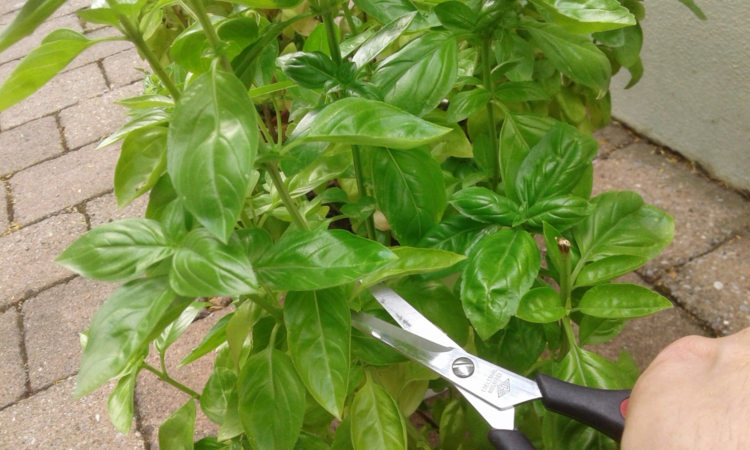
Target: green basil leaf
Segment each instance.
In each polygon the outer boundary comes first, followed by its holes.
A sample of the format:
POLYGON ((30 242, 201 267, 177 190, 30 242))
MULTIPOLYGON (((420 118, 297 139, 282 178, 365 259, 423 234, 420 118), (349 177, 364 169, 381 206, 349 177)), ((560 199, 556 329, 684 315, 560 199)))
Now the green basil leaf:
POLYGON ((318 106, 310 111, 299 121, 289 137, 287 143, 289 150, 284 153, 285 158, 281 160, 280 165, 285 174, 289 177, 293 176, 310 165, 320 157, 326 150, 330 144, 327 142, 307 142, 301 139, 308 134, 311 125, 313 121, 323 108, 323 106, 318 106), (299 139, 301 141, 294 146, 288 145, 299 139))
POLYGON ((589 264, 583 267, 575 281, 575 287, 588 286, 604 283, 617 278, 637 269, 647 262, 649 258, 637 256, 620 255, 616 256, 607 257, 589 264))
POLYGON ((205 437, 199 440, 194 443, 194 450, 227 450, 228 448, 225 444, 217 439, 218 438, 208 436, 210 437, 205 437))
POLYGON ((677 0, 681 3, 690 9, 691 12, 697 17, 702 20, 707 20, 707 18, 701 9, 697 6, 693 0, 677 0))
POLYGON ((442 32, 429 32, 409 42, 409 43, 398 52, 385 59, 379 64, 371 81, 384 95, 385 102, 420 117, 433 110, 451 90, 457 77, 458 63, 456 39, 450 34, 442 32))
POLYGON ((557 196, 569 194, 579 182, 598 150, 598 142, 589 136, 583 135, 570 125, 557 123, 531 150, 519 169, 516 181, 516 190, 520 200, 531 207, 541 200, 557 196))
POLYGON ((136 198, 151 190, 156 184, 166 169, 166 150, 168 129, 160 126, 151 126, 138 129, 128 134, 123 143, 114 176, 114 189, 118 207, 123 208, 136 198))
POLYGON ((466 413, 460 398, 453 398, 446 406, 441 415, 439 433, 441 445, 445 448, 458 449, 465 440, 466 435, 468 428, 466 413))
POLYGON ((537 6, 542 14, 547 16, 570 32, 586 34, 636 25, 635 17, 616 0, 588 0, 572 2, 561 0, 530 0, 533 4, 537 6))
POLYGON ((237 376, 234 371, 220 367, 216 367, 206 383, 200 398, 200 406, 205 415, 213 422, 220 425, 224 423, 224 418, 227 412, 228 398, 236 388, 237 380, 237 376))
MULTIPOLYGON (((449 30, 458 33, 464 33, 474 31, 477 20, 476 15, 469 6, 458 1, 446 1, 437 5, 433 10, 443 26, 449 30)), ((451 446, 447 446, 449 449, 451 446)))
POLYGON ((376 209, 375 198, 368 196, 361 196, 357 202, 344 204, 340 209, 342 213, 358 221, 362 221, 374 213, 376 209))
POLYGON ((610 256, 624 255, 639 256, 651 259, 660 253, 671 241, 674 235, 674 219, 657 208, 644 205, 643 199, 636 193, 629 191, 609 191, 590 200, 594 207, 592 213, 582 222, 572 228, 575 239, 581 251, 583 262, 594 261, 610 256))
POLYGON ((121 372, 138 352, 148 343, 147 339, 155 330, 163 313, 169 308, 175 294, 169 287, 168 277, 158 277, 134 280, 118 288, 102 305, 93 316, 88 332, 88 342, 84 351, 77 379, 75 397, 80 398, 96 389, 121 372))
POLYGON ((305 388, 288 356, 272 346, 248 359, 240 374, 238 383, 239 403, 239 414, 245 431, 254 448, 293 449, 302 427, 305 407, 305 388))
POLYGON ((555 68, 566 75, 574 81, 583 85, 602 91, 608 90, 611 76, 611 66, 609 60, 595 45, 589 37, 570 33, 557 25, 529 21, 524 22, 524 26, 530 33, 535 43, 543 52, 555 68))
POLYGON ((577 308, 582 313, 596 317, 611 319, 635 318, 646 316, 672 307, 672 303, 668 300, 655 292, 645 287, 634 284, 606 284, 593 287, 584 294, 577 308))
POLYGON ((521 215, 517 205, 506 197, 501 196, 485 188, 479 187, 472 187, 456 192, 450 200, 451 205, 464 215, 479 222, 500 224, 508 227, 512 226, 521 215))
MULTIPOLYGON (((204 56, 211 48, 205 33, 201 22, 195 22, 176 37, 173 42, 170 51, 173 60, 188 71, 197 74, 202 74, 206 72, 210 69, 211 59, 204 56)), ((213 26, 222 19, 217 16, 211 14, 210 19, 213 26)))
POLYGON ((226 398, 226 413, 218 433, 218 440, 225 441, 234 438, 244 433, 244 431, 240 417, 239 410, 239 398, 236 387, 235 389, 229 392, 226 398))
POLYGON ((245 300, 237 309, 231 320, 227 323, 226 332, 226 338, 233 364, 232 368, 238 372, 251 352, 251 345, 252 343, 251 334, 253 327, 263 313, 263 309, 251 298, 251 300, 245 300))
POLYGON ((0 34, 0 52, 5 50, 18 41, 29 35, 61 6, 65 3, 66 0, 31 0, 26 2, 10 24, 5 27, 0 34))
MULTIPOLYGON (((330 48, 328 42, 328 38, 325 26, 323 23, 319 23, 313 30, 305 41, 303 48, 303 52, 321 52, 330 57, 330 48)), ((334 28, 337 39, 340 43, 340 30, 334 23, 334 28)))
POLYGON ((324 87, 327 82, 336 81, 336 66, 327 54, 320 52, 307 53, 305 52, 298 52, 286 55, 283 59, 279 58, 283 72, 300 86, 310 89, 320 89, 324 87))
POLYGON ((351 36, 340 44, 340 51, 342 58, 348 60, 349 56, 357 50, 362 45, 372 37, 375 33, 374 29, 370 28, 361 32, 361 33, 355 36, 351 36))
POLYGON ((168 174, 164 174, 159 180, 150 192, 148 206, 145 214, 146 218, 159 221, 167 237, 173 242, 178 243, 182 241, 187 233, 189 228, 192 228, 192 216, 185 210, 172 185, 168 174))
POLYGON ((384 26, 363 44, 354 56, 352 60, 357 67, 362 67, 376 57, 400 36, 407 29, 418 14, 419 13, 415 10, 396 19, 384 26))
POLYGON ((237 3, 248 7, 254 9, 289 9, 294 8, 300 4, 302 0, 232 0, 232 3, 237 3))
POLYGON ((311 190, 343 174, 352 164, 351 152, 343 152, 332 155, 319 158, 313 164, 309 165, 291 178, 288 182, 288 189, 291 196, 294 197, 304 195, 311 190))
POLYGON ((587 315, 584 315, 579 325, 579 339, 580 345, 593 345, 607 342, 619 334, 624 328, 627 323, 627 319, 605 319, 587 315))
POLYGON ((35 92, 57 74, 82 52, 96 42, 72 30, 66 29, 57 29, 45 37, 41 46, 33 50, 21 60, 20 64, 15 68, 0 87, 0 111, 4 110, 19 102, 35 92))
POLYGON ((432 142, 449 133, 451 129, 435 125, 413 116, 395 107, 376 101, 351 97, 334 102, 317 114, 306 137, 297 141, 319 141, 334 142, 355 145, 367 145, 384 146, 396 149, 409 149, 432 142))
POLYGON ((177 366, 180 367, 188 364, 207 354, 217 348, 222 344, 226 342, 226 328, 234 313, 229 313, 217 321, 208 332, 199 345, 188 354, 177 366))
POLYGON ((303 431, 300 435, 298 440, 295 445, 294 450, 329 450, 332 448, 320 438, 312 434, 303 431))
POLYGON ((536 363, 546 346, 546 337, 544 329, 544 325, 527 322, 516 317, 512 317, 505 328, 494 334, 491 338, 484 340, 475 339, 478 355, 480 357, 517 373, 524 373, 536 363))
POLYGON ((243 247, 246 254, 251 262, 254 263, 264 254, 268 251, 273 244, 273 240, 269 232, 262 228, 246 228, 244 229, 240 229, 235 232, 243 247))
POLYGON ((194 450, 193 438, 196 414, 196 409, 194 399, 190 398, 186 404, 181 407, 165 420, 159 428, 158 438, 160 448, 167 450, 194 450))
POLYGON ((284 305, 286 327, 288 331, 288 343, 291 357, 303 382, 316 401, 333 415, 340 418, 343 412, 349 375, 350 361, 350 314, 344 290, 339 287, 325 290, 298 292, 292 291, 287 294, 284 305))
POLYGON ((363 387, 359 390, 354 398, 351 408, 351 429, 353 446, 355 450, 396 450, 400 449, 407 450, 407 435, 405 423, 396 403, 383 387, 376 384, 369 378, 363 387))
POLYGON ((257 262, 255 272, 262 282, 275 289, 282 290, 310 290, 336 286, 354 281, 397 258, 391 251, 377 243, 342 230, 323 230, 319 231, 298 231, 284 236, 257 262))
POLYGON ((389 263, 369 274, 362 279, 361 289, 371 286, 379 282, 392 278, 422 273, 427 273, 451 267, 467 258, 465 256, 437 249, 417 248, 402 246, 392 248, 393 253, 400 259, 389 263))
POLYGON ((164 123, 168 121, 170 117, 165 111, 159 108, 147 110, 131 119, 116 131, 100 142, 96 149, 101 149, 118 141, 123 139, 131 132, 138 129, 152 125, 156 125, 164 123))
POLYGON ((578 223, 591 213, 593 208, 586 199, 569 195, 564 196, 552 197, 540 201, 527 210, 524 215, 531 226, 541 227, 546 222, 563 231, 578 223))
POLYGON ((87 9, 76 11, 77 15, 86 22, 97 24, 101 24, 119 28, 121 26, 119 21, 118 14, 110 8, 104 7, 96 7, 92 5, 91 9, 87 9))
POLYGON ((486 107, 487 103, 491 97, 491 93, 482 88, 478 88, 467 91, 461 92, 452 97, 447 112, 447 120, 450 122, 459 122, 465 119, 486 107))
MULTIPOLYGON (((388 24, 407 14, 418 11, 417 7, 410 0, 358 0, 354 3, 369 16, 374 18, 382 24, 388 24)), ((413 33, 422 30, 430 26, 422 15, 418 13, 413 20, 412 24, 407 30, 413 33)))
POLYGON ((524 39, 516 34, 500 32, 502 38, 495 42, 495 55, 497 60, 500 64, 505 66, 501 70, 505 71, 505 76, 511 81, 516 82, 531 81, 533 76, 535 56, 530 44, 524 39))
POLYGON ((185 239, 181 248, 175 253, 170 274, 170 282, 174 290, 182 295, 197 297, 204 296, 208 297, 217 295, 230 296, 252 293, 259 288, 249 260, 237 238, 233 236, 228 245, 224 244, 213 236, 207 229, 199 228, 190 232, 185 239))
POLYGON ((562 271, 562 258, 556 238, 563 238, 562 234, 553 226, 545 222, 543 225, 543 232, 547 256, 552 263, 552 268, 559 273, 562 271))
POLYGON ((542 100, 545 101, 550 99, 549 94, 545 91, 541 85, 535 82, 528 81, 514 82, 510 81, 502 84, 495 89, 495 96, 501 101, 510 103, 515 102, 538 101, 542 100))
POLYGON ((632 67, 640 61, 639 57, 643 42, 643 35, 640 23, 635 26, 626 28, 623 29, 624 41, 623 45, 613 48, 612 51, 618 63, 627 68, 632 67))
POLYGON ((331 447, 331 450, 354 450, 351 434, 351 415, 347 415, 336 429, 331 447))
MULTIPOLYGON (((407 361, 407 358, 402 355, 386 344, 370 335, 353 328, 351 332, 352 339, 351 344, 352 354, 371 366, 381 367, 407 361)), ((395 321, 382 307, 377 309, 364 309, 362 311, 395 325, 395 321)), ((373 301, 377 302, 368 291, 363 291, 361 295, 368 295, 373 301)))
POLYGON ((553 289, 549 287, 542 287, 529 290, 521 299, 516 314, 516 316, 529 322, 540 323, 546 323, 556 321, 564 317, 567 313, 557 292, 553 289))
POLYGON ((76 240, 55 260, 58 264, 87 278, 103 281, 123 281, 143 275, 149 267, 173 254, 174 250, 167 241, 159 223, 153 220, 133 218, 104 224, 91 230, 76 240))
POLYGON ((532 114, 508 114, 504 120, 500 135, 500 155, 503 178, 506 194, 511 200, 518 201, 519 197, 516 191, 516 181, 519 169, 528 155, 531 147, 536 145, 542 136, 546 134, 557 121, 548 117, 532 114))
POLYGON ((124 435, 128 435, 132 425, 134 412, 134 403, 133 399, 136 380, 139 372, 139 368, 133 367, 131 371, 121 378, 108 398, 107 404, 108 414, 112 423, 117 430, 124 435))
POLYGON ((439 222, 447 203, 445 193, 442 170, 436 162, 425 149, 415 149, 408 151, 379 148, 374 151, 372 160, 374 193, 380 208, 387 218, 395 237, 404 245, 414 246, 427 231, 439 222))
POLYGON ((189 305, 174 322, 169 324, 154 342, 154 347, 161 355, 186 331, 188 327, 194 320, 197 315, 205 308, 212 304, 205 302, 194 302, 189 305))
POLYGON ((533 237, 523 230, 503 229, 479 242, 471 251, 468 265, 462 277, 461 290, 461 298, 466 315, 482 339, 487 339, 507 324, 511 316, 515 314, 520 299, 531 287, 540 267, 540 254, 533 237))
POLYGON ((235 76, 222 71, 215 70, 196 78, 185 91, 175 107, 168 138, 168 171, 174 187, 188 211, 215 236, 226 243, 238 219, 244 203, 258 146, 257 114, 244 86, 235 76))

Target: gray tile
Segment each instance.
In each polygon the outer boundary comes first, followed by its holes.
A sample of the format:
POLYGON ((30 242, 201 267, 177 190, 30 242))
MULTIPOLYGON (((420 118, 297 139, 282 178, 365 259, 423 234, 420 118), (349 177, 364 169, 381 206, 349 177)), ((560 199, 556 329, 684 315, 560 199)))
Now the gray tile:
POLYGON ((6 175, 18 171, 49 158, 59 155, 63 152, 62 139, 54 117, 48 116, 25 124, 9 131, 0 133, 0 175, 6 175))
POLYGON ((13 307, 0 315, 0 334, 3 338, 3 342, 0 346, 0 408, 12 403, 25 393, 26 389, 25 384, 26 377, 20 349, 21 343, 21 336, 18 324, 18 315, 13 307))

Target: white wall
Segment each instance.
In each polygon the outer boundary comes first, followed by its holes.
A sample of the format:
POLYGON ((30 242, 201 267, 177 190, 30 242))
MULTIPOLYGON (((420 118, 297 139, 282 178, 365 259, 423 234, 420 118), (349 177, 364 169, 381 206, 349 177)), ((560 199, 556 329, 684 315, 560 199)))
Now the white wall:
POLYGON ((643 77, 637 85, 628 90, 622 90, 629 79, 629 73, 624 68, 612 81, 613 115, 637 131, 699 163, 713 176, 728 183, 735 188, 750 190, 750 0, 695 0, 709 18, 702 22, 676 0, 645 1, 647 16, 643 22, 644 46, 641 55, 645 69, 643 77))

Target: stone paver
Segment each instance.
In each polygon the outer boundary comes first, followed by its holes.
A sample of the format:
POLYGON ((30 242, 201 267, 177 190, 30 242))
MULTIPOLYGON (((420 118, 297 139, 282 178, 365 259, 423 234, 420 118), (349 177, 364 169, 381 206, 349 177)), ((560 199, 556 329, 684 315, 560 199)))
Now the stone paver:
POLYGON ((599 141, 599 150, 597 158, 607 158, 614 151, 630 145, 636 138, 631 132, 620 125, 616 123, 610 123, 609 125, 593 133, 593 137, 599 141))
POLYGON ((77 103, 82 100, 96 96, 108 91, 104 78, 97 65, 88 65, 78 69, 56 76, 38 91, 23 101, 0 113, 0 127, 5 130, 46 115, 77 103))
POLYGON ((692 172, 690 168, 674 159, 658 153, 656 147, 641 141, 617 151, 607 159, 595 161, 594 195, 607 190, 632 190, 642 195, 647 204, 652 204, 670 214, 675 219, 675 237, 673 243, 660 255, 638 271, 650 281, 655 281, 670 267, 680 265, 710 250, 736 233, 750 225, 750 205, 741 197, 692 172))
POLYGON ((0 134, 0 171, 0 175, 7 175, 62 153, 63 149, 61 136, 54 117, 44 117, 0 134))
POLYGON ((132 49, 107 58, 103 60, 103 65, 105 73, 112 87, 119 87, 128 85, 144 78, 144 73, 138 68, 150 71, 150 67, 146 61, 142 60, 135 49, 132 49))
POLYGON ((92 4, 91 0, 68 0, 51 16, 54 18, 70 14, 72 14, 81 9, 87 8, 92 4))
POLYGON ((148 194, 141 196, 122 209, 118 209, 114 194, 108 194, 86 202, 86 212, 89 217, 90 226, 93 228, 108 222, 133 217, 144 217, 148 202, 148 194))
POLYGON ((64 379, 78 372, 82 352, 80 344, 79 333, 88 328, 91 318, 98 307, 111 293, 117 286, 113 283, 96 282, 78 277, 65 284, 58 285, 24 302, 22 310, 23 314, 26 353, 28 360, 29 376, 32 390, 38 390, 56 381, 64 379))
POLYGON ((63 213, 0 238, 0 262, 2 266, 0 273, 0 308, 4 308, 10 304, 29 297, 47 286, 71 276, 71 272, 54 263, 54 259, 74 240, 86 231, 85 217, 78 213, 63 213))
POLYGON ((20 350, 21 340, 21 336, 18 325, 18 315, 13 307, 0 315, 0 336, 2 336, 3 342, 0 346, 0 409, 13 402, 26 392, 25 383, 26 377, 20 350))
POLYGON ((677 270, 674 277, 668 276, 663 278, 665 287, 670 290, 675 299, 694 314, 707 322, 722 334, 732 334, 750 326, 750 267, 748 267, 748 256, 750 252, 750 237, 746 234, 741 238, 735 238, 709 254, 699 257, 677 270))
POLYGON ((127 118, 123 113, 127 109, 112 102, 142 93, 142 88, 137 85, 124 87, 99 97, 92 98, 81 102, 77 105, 67 108, 60 113, 60 121, 65 139, 69 149, 76 149, 93 142, 97 142, 108 136, 126 122, 127 118))
MULTIPOLYGON (((621 350, 626 350, 632 354, 642 372, 665 347, 682 337, 690 335, 713 336, 710 332, 706 330, 683 310, 678 307, 674 307, 643 318, 629 320, 624 329, 613 339, 606 343, 585 347, 613 361, 617 360, 621 350)), ((638 275, 632 273, 613 281, 617 283, 629 283, 638 284, 653 289, 648 283, 643 282, 638 275)))
POLYGON ((14 175, 10 180, 14 202, 14 220, 22 225, 38 219, 67 207, 75 205, 85 200, 105 193, 111 190, 114 170, 119 154, 119 143, 97 151, 93 144, 80 150, 68 153, 56 159, 42 163, 14 175))
MULTIPOLYGON (((24 0, 0 0, 0 15, 4 15, 11 12, 15 11, 21 8, 25 2, 24 0)), ((0 23, 0 25, 4 25, 4 23, 0 23)))
MULTIPOLYGON (((92 45, 72 61, 65 69, 65 71, 71 70, 93 62, 101 60, 109 56, 114 55, 129 49, 133 49, 133 44, 128 41, 107 41, 92 45)), ((86 34, 86 38, 93 39, 117 35, 121 35, 115 28, 103 28, 86 34)))
POLYGON ((0 54, 0 64, 9 61, 21 58, 40 45, 43 38, 51 32, 60 28, 67 28, 81 33, 83 30, 76 15, 72 14, 52 19, 47 21, 41 25, 29 36, 16 43, 0 54))
POLYGON ((128 437, 116 431, 107 417, 107 398, 114 386, 114 382, 79 400, 72 399, 76 380, 73 378, 53 386, 29 399, 12 406, 0 412, 0 442, 4 449, 20 449, 24 448, 45 449, 145 449, 142 436, 133 428, 128 437))
POLYGON ((0 236, 7 232, 9 225, 9 219, 7 211, 6 202, 7 195, 5 191, 5 187, 0 183, 0 189, 3 189, 0 192, 0 236))
MULTIPOLYGON (((158 450, 158 429, 161 423, 188 400, 188 396, 169 385, 160 381, 155 375, 149 372, 143 371, 139 376, 136 387, 136 397, 142 425, 142 430, 145 439, 150 445, 151 450, 158 450)), ((213 324, 220 318, 229 312, 231 308, 225 308, 204 319, 194 322, 175 344, 170 347, 166 354, 166 361, 168 373, 174 378, 191 388, 200 392, 212 372, 215 353, 211 353, 196 361, 186 366, 178 368, 176 366, 191 350, 197 346, 213 324)), ((217 436, 219 427, 208 420, 198 406, 195 430, 195 440, 208 435, 217 436)), ((159 365, 158 354, 154 350, 149 358, 151 365, 159 365)))

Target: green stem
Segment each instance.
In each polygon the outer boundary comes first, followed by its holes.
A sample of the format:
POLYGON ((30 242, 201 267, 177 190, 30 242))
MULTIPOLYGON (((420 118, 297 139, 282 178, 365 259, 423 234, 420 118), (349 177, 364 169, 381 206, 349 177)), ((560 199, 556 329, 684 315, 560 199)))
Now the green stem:
POLYGON ((168 75, 158 59, 151 50, 143 39, 139 31, 127 17, 121 14, 118 18, 126 34, 126 36, 138 49, 145 57, 154 72, 168 91, 175 102, 179 100, 180 93, 176 86, 168 75))
POLYGON ((282 146, 283 134, 283 126, 282 121, 281 114, 278 103, 275 97, 272 94, 271 99, 275 110, 276 120, 276 125, 277 145, 280 150, 282 146))
POLYGON ((188 0, 191 7, 202 27, 209 43, 212 47, 216 55, 219 55, 220 63, 224 71, 231 73, 233 72, 231 65, 226 55, 221 47, 221 41, 209 17, 203 4, 202 0, 188 0))
POLYGON ((338 66, 341 64, 342 60, 339 45, 338 39, 335 32, 335 24, 333 18, 333 16, 330 11, 327 11, 322 15, 326 31, 328 43, 329 48, 333 62, 338 66))
MULTIPOLYGON (((360 148, 356 145, 351 145, 354 166, 355 172, 355 176, 360 197, 367 196, 367 191, 364 182, 364 177, 361 158, 360 148)), ((374 222, 374 217, 371 213, 365 220, 367 230, 368 238, 375 241, 377 239, 374 222)))
POLYGON ((352 37, 358 35, 359 31, 354 21, 350 10, 348 5, 348 1, 344 1, 342 4, 345 17, 346 20, 352 33, 352 37))
POLYGON ((196 392, 182 384, 170 377, 164 372, 160 371, 147 363, 143 362, 142 365, 143 368, 150 371, 159 377, 163 381, 168 383, 176 388, 197 399, 199 399, 201 395, 196 392))
POLYGON ((259 281, 261 288, 266 291, 267 297, 261 294, 249 296, 248 298, 260 306, 264 310, 278 321, 283 321, 283 314, 281 306, 276 299, 271 290, 264 283, 259 281))
MULTIPOLYGON (((500 182, 500 160, 498 138, 495 123, 494 109, 492 99, 486 104, 489 124, 489 135, 492 145, 493 164, 492 189, 495 192, 500 182)), ((492 85, 491 76, 490 56, 491 52, 491 40, 487 38, 482 40, 481 54, 483 77, 483 83, 485 88, 491 95, 494 99, 494 90, 492 85)))
POLYGON ((292 217, 293 221, 299 230, 309 231, 310 229, 304 217, 301 215, 289 193, 287 188, 283 181, 275 163, 269 162, 264 164, 264 167, 271 177, 274 185, 279 193, 282 201, 292 217))
POLYGON ((281 322, 277 322, 272 330, 271 337, 270 335, 269 345, 270 347, 274 347, 276 342, 276 336, 281 324, 281 322))

